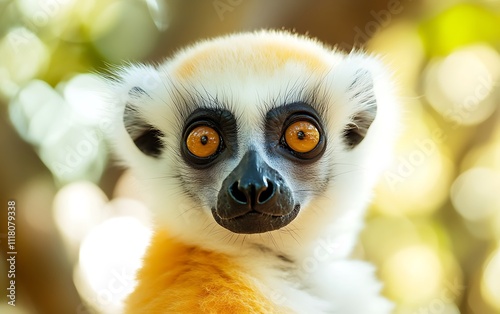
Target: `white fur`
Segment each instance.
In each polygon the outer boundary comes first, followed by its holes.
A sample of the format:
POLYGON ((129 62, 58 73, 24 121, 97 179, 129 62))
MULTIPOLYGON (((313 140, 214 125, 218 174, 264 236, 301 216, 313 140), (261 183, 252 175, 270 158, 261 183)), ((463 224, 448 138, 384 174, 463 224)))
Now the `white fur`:
MULTIPOLYGON (((381 284, 376 280, 373 267, 366 262, 350 260, 349 257, 363 223, 365 208, 371 197, 372 188, 390 156, 395 133, 396 104, 390 79, 385 69, 376 58, 355 51, 347 55, 323 46, 315 40, 283 32, 262 31, 254 33, 237 34, 199 43, 180 52, 173 58, 156 67, 139 65, 126 67, 118 73, 119 82, 108 83, 109 99, 118 108, 116 133, 111 138, 117 155, 129 166, 143 183, 142 187, 152 210, 156 213, 158 226, 164 228, 186 243, 230 254, 251 270, 251 277, 274 302, 285 304, 299 313, 390 313, 392 304, 379 295, 381 284), (181 123, 172 108, 179 105, 179 94, 197 93, 206 98, 216 98, 229 104, 239 122, 239 144, 238 158, 221 166, 221 176, 214 179, 213 191, 218 190, 225 175, 238 164, 239 159, 250 145, 256 147, 271 167, 288 173, 278 157, 266 156, 263 147, 264 136, 259 131, 260 113, 265 102, 285 103, 300 98, 297 87, 314 86, 320 86, 317 99, 328 107, 328 148, 319 167, 333 166, 335 177, 320 197, 305 197, 298 217, 283 229, 261 234, 244 235, 232 233, 218 225, 214 220, 207 204, 200 204, 186 197, 178 180, 168 175, 175 169, 184 169, 185 165, 178 154, 181 123), (341 133, 351 116, 361 105, 345 93, 358 70, 368 71, 372 79, 377 103, 377 115, 365 139, 351 151, 340 144, 341 133), (121 114, 126 102, 139 104, 144 119, 164 132, 165 151, 160 158, 150 158, 139 151, 125 130, 121 114), (251 55, 253 46, 268 42, 291 46, 314 55, 325 65, 325 69, 312 69, 295 59, 270 69, 274 63, 250 64, 239 61, 243 56, 234 54, 233 46, 251 55), (195 76, 186 77, 176 74, 180 67, 205 49, 214 49, 195 76), (259 244, 293 260, 293 268, 277 258, 255 250, 254 244, 259 244), (128 92, 137 85, 149 95, 134 99, 128 92)), ((284 177, 293 190, 298 189, 301 183, 295 178, 284 177)))

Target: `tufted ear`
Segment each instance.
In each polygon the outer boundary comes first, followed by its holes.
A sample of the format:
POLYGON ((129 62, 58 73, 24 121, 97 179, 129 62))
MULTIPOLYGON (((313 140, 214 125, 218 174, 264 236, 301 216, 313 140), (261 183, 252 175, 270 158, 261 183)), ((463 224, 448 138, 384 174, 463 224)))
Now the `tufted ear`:
POLYGON ((131 101, 126 103, 123 118, 124 125, 127 132, 132 139, 137 148, 146 155, 153 157, 159 157, 163 148, 163 143, 161 139, 164 136, 162 132, 150 124, 146 122, 140 111, 138 106, 134 105, 133 102, 140 102, 142 97, 151 97, 141 88, 136 86, 130 89, 129 94, 131 101))
POLYGON ((377 115, 377 101, 375 96, 373 80, 370 72, 364 69, 356 71, 353 79, 347 90, 350 103, 354 103, 356 108, 355 113, 350 116, 351 121, 346 126, 343 133, 344 141, 351 150, 358 145, 365 137, 369 128, 377 115))

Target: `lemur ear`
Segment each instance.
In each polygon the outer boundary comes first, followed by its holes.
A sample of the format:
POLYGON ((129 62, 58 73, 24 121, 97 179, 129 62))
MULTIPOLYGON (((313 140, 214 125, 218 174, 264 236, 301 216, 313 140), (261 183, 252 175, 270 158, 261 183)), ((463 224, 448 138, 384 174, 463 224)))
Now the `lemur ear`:
POLYGON ((350 120, 351 120, 346 126, 343 134, 344 140, 348 147, 351 149, 357 146, 365 137, 369 128, 376 117, 377 109, 377 101, 375 96, 373 80, 369 70, 361 69, 356 71, 353 79, 347 90, 350 103, 355 103, 356 108, 355 113, 351 115, 350 120))
MULTIPOLYGON (((126 103, 124 112, 123 121, 127 132, 139 150, 146 155, 153 157, 159 157, 163 148, 163 143, 161 139, 163 137, 163 133, 159 130, 146 122, 141 113, 138 107, 130 101, 126 103)), ((130 89, 129 94, 131 100, 140 101, 140 98, 150 96, 141 88, 136 86, 130 89)))

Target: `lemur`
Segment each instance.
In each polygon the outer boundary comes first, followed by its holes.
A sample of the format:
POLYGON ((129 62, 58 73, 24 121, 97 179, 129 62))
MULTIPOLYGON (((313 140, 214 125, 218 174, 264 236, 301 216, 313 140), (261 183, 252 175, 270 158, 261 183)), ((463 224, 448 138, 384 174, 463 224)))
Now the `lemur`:
POLYGON ((199 42, 178 52, 159 65, 128 65, 117 71, 115 77, 106 81, 107 102, 117 110, 115 131, 110 137, 116 155, 130 168, 138 180, 147 204, 156 216, 155 231, 137 276, 137 286, 128 298, 125 307, 128 313, 390 313, 394 305, 380 294, 382 285, 376 278, 375 269, 370 263, 350 258, 363 224, 365 210, 372 195, 372 189, 389 159, 396 132, 397 102, 390 73, 377 57, 358 51, 344 53, 308 37, 284 31, 263 31, 238 33, 199 42))

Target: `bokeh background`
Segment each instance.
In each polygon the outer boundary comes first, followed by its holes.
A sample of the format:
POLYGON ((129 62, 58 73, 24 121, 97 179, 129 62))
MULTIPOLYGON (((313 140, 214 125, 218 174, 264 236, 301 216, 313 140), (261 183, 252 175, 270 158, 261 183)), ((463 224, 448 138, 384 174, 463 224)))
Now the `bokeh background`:
POLYGON ((374 262, 385 285, 384 293, 398 304, 396 313, 500 313, 500 1, 496 0, 371 0, 304 1, 290 0, 208 0, 204 1, 158 0, 0 0, 0 246, 1 313, 119 313, 122 299, 133 289, 133 275, 150 234, 151 216, 135 191, 133 178, 120 168, 109 165, 109 154, 103 139, 107 120, 100 115, 95 76, 115 65, 131 62, 159 62, 183 46, 199 39, 238 31, 265 28, 284 28, 311 35, 347 51, 355 47, 380 54, 395 73, 402 104, 402 132, 393 165, 382 177, 355 255, 374 262), (7 285, 7 200, 16 200, 16 298, 16 307, 7 306, 6 289, 7 285))

